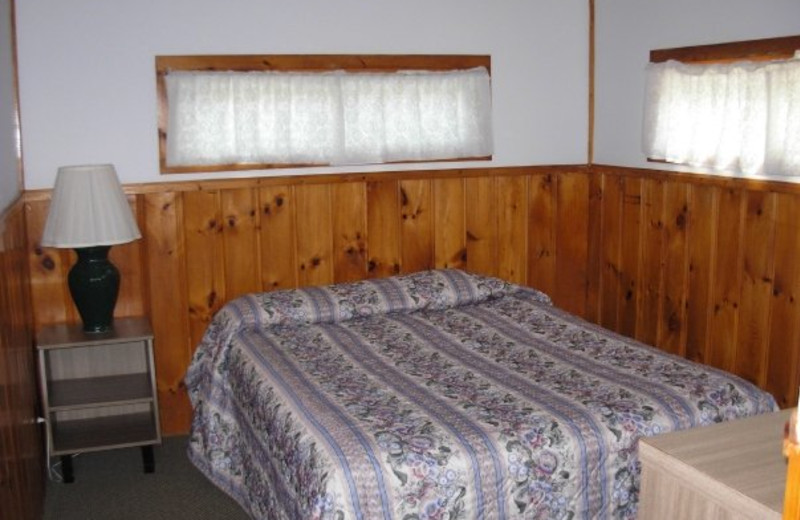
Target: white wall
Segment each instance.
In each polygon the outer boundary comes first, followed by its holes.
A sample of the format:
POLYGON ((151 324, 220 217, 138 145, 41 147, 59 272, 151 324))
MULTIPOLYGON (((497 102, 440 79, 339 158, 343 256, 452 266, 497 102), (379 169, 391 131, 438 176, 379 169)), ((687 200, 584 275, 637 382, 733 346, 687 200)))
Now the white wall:
POLYGON ((17 155, 17 131, 13 77, 13 65, 10 0, 0 0, 0 213, 10 205, 17 197, 21 190, 18 168, 17 155))
MULTIPOLYGON (((158 164, 154 55, 203 54, 370 54, 492 54, 495 154, 491 166, 585 163, 587 134, 588 34, 588 2, 584 0, 405 0, 140 0, 123 2, 103 0, 21 0, 16 7, 26 189, 51 188, 59 165, 105 162, 114 162, 123 183, 169 181, 249 175, 301 174, 319 171, 358 171, 358 168, 292 170, 196 175, 159 175, 158 164)), ((430 167, 453 168, 453 164, 435 163, 430 167)))
POLYGON ((631 0, 597 0, 596 5, 595 145, 594 163, 625 166, 665 168, 663 164, 648 164, 641 150, 641 130, 644 83, 644 70, 651 49, 667 48, 794 35, 800 34, 800 0, 665 0, 653 1, 631 0))

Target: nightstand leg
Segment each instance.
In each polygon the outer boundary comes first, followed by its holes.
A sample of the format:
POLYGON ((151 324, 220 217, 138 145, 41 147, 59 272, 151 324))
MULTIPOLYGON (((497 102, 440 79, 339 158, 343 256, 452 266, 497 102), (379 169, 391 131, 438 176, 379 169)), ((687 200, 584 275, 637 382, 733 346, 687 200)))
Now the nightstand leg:
POLYGON ((155 469, 154 453, 152 444, 147 446, 143 446, 141 447, 144 470, 145 473, 153 473, 155 469))
POLYGON ((61 462, 62 476, 64 483, 74 483, 74 476, 72 459, 72 455, 62 455, 60 458, 61 462))

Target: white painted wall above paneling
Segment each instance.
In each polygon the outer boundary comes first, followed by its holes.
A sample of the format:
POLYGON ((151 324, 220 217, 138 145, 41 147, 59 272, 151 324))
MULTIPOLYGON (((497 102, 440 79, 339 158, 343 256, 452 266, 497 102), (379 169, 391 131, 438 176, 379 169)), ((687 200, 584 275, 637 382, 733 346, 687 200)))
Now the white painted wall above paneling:
POLYGON ((795 35, 800 34, 800 0, 664 0, 652 1, 630 0, 596 0, 595 141, 594 162, 619 166, 669 168, 663 164, 648 164, 641 150, 641 132, 644 89, 644 71, 651 49, 668 48, 795 35))
MULTIPOLYGON (((359 170, 355 168, 306 169, 193 175, 159 175, 158 166, 154 56, 188 54, 492 54, 493 106, 496 166, 582 163, 586 162, 588 61, 588 3, 584 0, 504 0, 496 3, 485 0, 334 1, 312 0, 277 1, 257 0, 141 0, 134 2, 110 2, 106 0, 18 1, 17 14, 21 97, 26 188, 51 188, 59 165, 112 161, 124 183, 169 181, 232 176, 297 174, 359 170)), ((437 162, 430 167, 445 168, 454 166, 437 162)))

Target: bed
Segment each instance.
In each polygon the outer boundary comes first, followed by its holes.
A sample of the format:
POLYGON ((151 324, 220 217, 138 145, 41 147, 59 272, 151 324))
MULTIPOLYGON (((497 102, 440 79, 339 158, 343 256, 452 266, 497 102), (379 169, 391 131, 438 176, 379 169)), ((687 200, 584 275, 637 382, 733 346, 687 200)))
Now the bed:
POLYGON ((216 314, 195 354, 185 379, 194 411, 188 451, 193 463, 255 518, 310 519, 635 518, 640 468, 637 456, 637 438, 777 410, 773 397, 736 376, 656 350, 586 322, 553 306, 547 295, 533 289, 457 270, 433 270, 408 275, 328 286, 247 295, 230 302, 216 314))

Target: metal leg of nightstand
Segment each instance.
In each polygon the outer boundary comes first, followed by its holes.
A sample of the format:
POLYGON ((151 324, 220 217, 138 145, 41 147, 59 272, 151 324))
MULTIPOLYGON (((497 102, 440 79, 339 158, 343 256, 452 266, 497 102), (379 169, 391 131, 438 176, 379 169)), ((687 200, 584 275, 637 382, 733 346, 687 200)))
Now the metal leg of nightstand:
POLYGON ((143 464, 145 473, 153 473, 155 470, 155 464, 153 446, 150 445, 146 446, 141 446, 143 464))
POLYGON ((61 461, 62 477, 64 483, 74 483, 74 475, 73 468, 72 455, 61 455, 60 459, 61 461))

